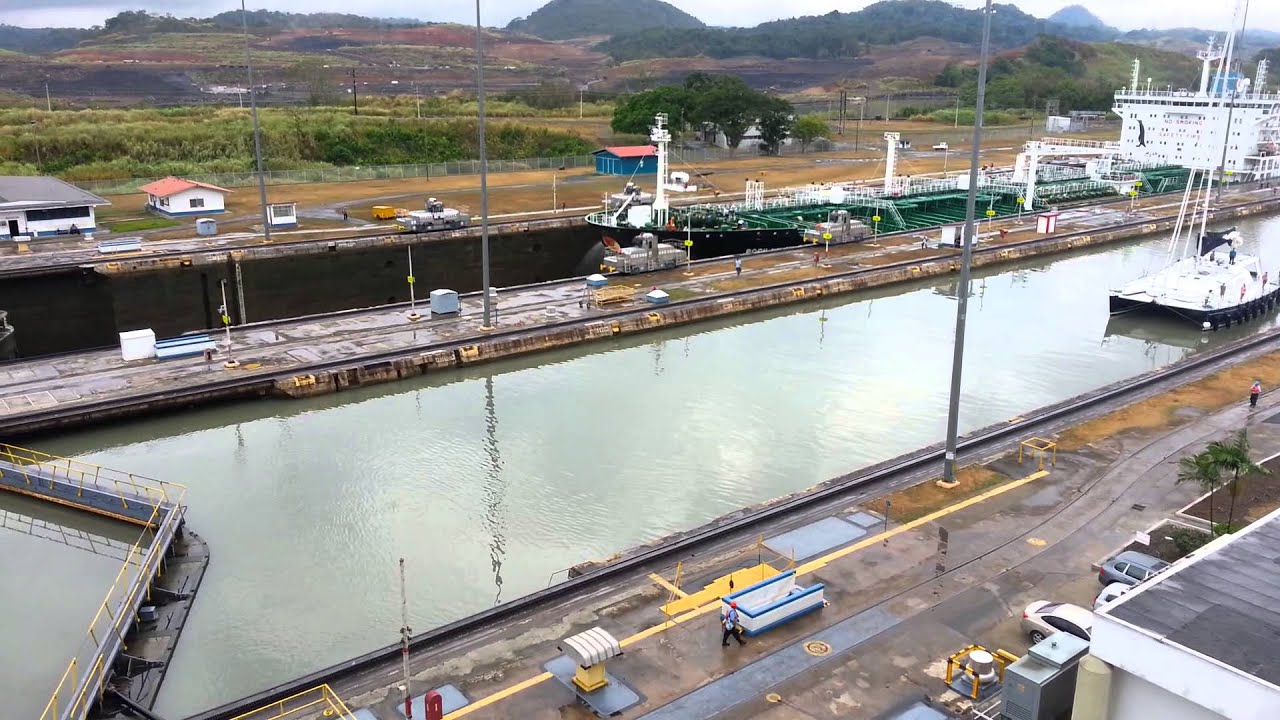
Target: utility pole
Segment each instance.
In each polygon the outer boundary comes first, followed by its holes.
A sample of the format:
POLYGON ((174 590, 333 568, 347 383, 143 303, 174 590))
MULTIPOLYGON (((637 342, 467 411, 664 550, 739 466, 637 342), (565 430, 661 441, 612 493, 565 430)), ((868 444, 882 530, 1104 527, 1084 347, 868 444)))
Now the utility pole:
POLYGON ((230 323, 229 309, 227 304, 226 283, 226 279, 220 280, 222 302, 219 311, 225 330, 227 359, 223 364, 225 369, 232 369, 237 368, 239 364, 232 354, 230 323))
MULTIPOLYGON (((267 201, 261 149, 261 132, 254 88, 245 0, 241 0, 242 8, 242 22, 251 111, 253 130, 255 161, 257 171, 264 239, 267 243, 271 241, 271 229, 267 211, 267 201)), ((241 319, 242 323, 247 321, 242 306, 241 311, 241 319)))
POLYGON ((958 121, 960 105, 960 96, 957 92, 956 100, 955 113, 955 118, 954 122, 953 127, 958 129, 958 121))
POLYGON ((407 608, 407 596, 405 578, 405 559, 400 557, 399 562, 400 590, 402 617, 401 637, 402 653, 402 683, 401 688, 403 692, 406 720, 412 720, 412 703, 410 687, 409 660, 409 645, 411 630, 409 626, 407 608))
POLYGON ((358 101, 358 93, 356 83, 356 70, 353 66, 350 71, 351 79, 351 86, 353 102, 353 114, 357 116, 359 115, 358 101))
POLYGON ((855 151, 859 150, 860 134, 861 126, 864 118, 866 101, 866 97, 861 97, 859 102, 860 114, 855 133, 855 151))
POLYGON ((413 269, 413 265, 412 245, 407 246, 408 254, 408 275, 407 280, 409 288, 411 308, 406 318, 411 321, 418 321, 421 317, 416 311, 416 300, 414 287, 416 280, 413 269))
POLYGON ((46 106, 47 112, 52 112, 51 99, 49 84, 47 78, 44 82, 44 86, 46 97, 46 106))
POLYGON ((421 120, 421 96, 420 91, 415 82, 414 89, 416 109, 416 116, 418 120, 421 120))
POLYGON ((985 97, 985 87, 989 52, 992 9, 992 0, 986 0, 977 87, 974 128, 973 132, 965 224, 963 234, 963 244, 952 371, 944 462, 943 481, 949 483, 955 482, 955 468, 957 451, 959 400, 961 389, 963 354, 975 223, 976 201, 985 97))
POLYGON ((490 283, 489 229, 487 185, 487 162, 485 124, 485 103, 483 60, 483 41, 480 8, 480 0, 476 0, 476 63, 478 114, 478 146, 479 154, 482 227, 481 244, 483 312, 482 329, 492 329, 492 313, 490 283))
POLYGON ((839 135, 843 136, 845 131, 845 120, 847 105, 847 91, 843 90, 840 91, 839 102, 839 135))

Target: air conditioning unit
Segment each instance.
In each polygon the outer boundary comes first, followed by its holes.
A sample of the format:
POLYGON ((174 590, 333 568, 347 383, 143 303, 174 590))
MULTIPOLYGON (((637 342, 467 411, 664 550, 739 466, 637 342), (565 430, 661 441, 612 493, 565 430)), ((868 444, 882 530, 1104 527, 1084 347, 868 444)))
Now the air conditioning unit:
POLYGON ((1068 633, 1057 632, 1032 647, 1026 655, 1006 669, 1002 695, 1003 703, 1000 716, 1006 720, 1065 720, 1070 717, 1073 704, 1078 662, 1089 650, 1089 642, 1068 633))

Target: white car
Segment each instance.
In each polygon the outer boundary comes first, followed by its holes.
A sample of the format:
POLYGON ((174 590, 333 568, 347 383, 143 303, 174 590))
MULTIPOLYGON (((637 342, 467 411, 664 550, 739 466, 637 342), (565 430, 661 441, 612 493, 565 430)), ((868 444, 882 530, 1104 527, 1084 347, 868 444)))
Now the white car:
POLYGON ((932 146, 932 150, 937 151, 945 151, 949 150, 949 146, 947 142, 941 142, 932 146))
POLYGON ((1093 605, 1093 609, 1096 610, 1118 597, 1133 589, 1135 586, 1120 582, 1113 582, 1104 587, 1095 599, 1093 605))
POLYGON ((1023 614, 1021 627, 1031 640, 1033 644, 1038 643, 1056 632, 1063 631, 1089 641, 1093 622, 1093 612, 1082 607, 1066 603, 1057 603, 1046 601, 1037 601, 1028 605, 1023 614))

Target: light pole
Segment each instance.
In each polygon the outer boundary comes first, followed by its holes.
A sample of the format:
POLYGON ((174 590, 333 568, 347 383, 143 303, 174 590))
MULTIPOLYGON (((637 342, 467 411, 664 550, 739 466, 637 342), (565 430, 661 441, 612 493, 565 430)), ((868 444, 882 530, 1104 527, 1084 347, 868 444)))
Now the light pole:
MULTIPOLYGON (((246 63, 248 79, 254 142, 255 161, 258 181, 264 238, 267 242, 271 242, 271 230, 267 214, 267 203, 261 149, 261 136, 256 98, 254 90, 247 19, 247 11, 245 7, 245 0, 241 0, 242 8, 242 21, 246 63)), ((248 320, 243 315, 243 307, 241 322, 248 320)))
POLYGON ((229 369, 237 368, 239 364, 232 354, 230 323, 229 311, 227 303, 226 286, 226 279, 220 280, 222 303, 219 309, 220 314, 225 330, 227 359, 224 363, 224 368, 229 369))
POLYGON ((487 161, 485 127, 485 98, 484 85, 482 31, 480 8, 480 0, 476 0, 476 64, 478 115, 478 140, 480 179, 482 236, 481 235, 483 311, 482 329, 493 329, 490 285, 489 228, 487 186, 487 161))
POLYGON ((589 81, 579 86, 580 99, 579 106, 579 119, 583 119, 584 115, 584 100, 585 92, 589 89, 590 85, 601 81, 605 78, 600 78, 595 80, 589 81))
POLYGON ((418 321, 421 317, 416 311, 416 302, 414 284, 415 286, 415 278, 413 270, 413 266, 412 245, 407 246, 408 256, 408 273, 407 280, 409 288, 411 308, 406 318, 411 321, 418 321))
POLYGON ((963 234, 963 244, 952 371, 949 403, 943 479, 944 483, 954 483, 958 435, 958 418, 962 373, 963 353, 974 234, 978 177, 985 96, 985 87, 991 30, 992 0, 985 0, 984 19, 977 88, 965 224, 963 234))
POLYGON ((957 92, 956 100, 955 113, 955 117, 953 127, 954 128, 958 129, 958 121, 960 105, 960 97, 957 92))
POLYGON ((855 132, 855 153, 859 148, 861 126, 864 120, 866 101, 866 97, 859 98, 859 108, 860 110, 858 122, 855 132))
POLYGON ((553 204, 552 211, 553 213, 558 212, 557 193, 557 174, 553 171, 552 186, 553 204))

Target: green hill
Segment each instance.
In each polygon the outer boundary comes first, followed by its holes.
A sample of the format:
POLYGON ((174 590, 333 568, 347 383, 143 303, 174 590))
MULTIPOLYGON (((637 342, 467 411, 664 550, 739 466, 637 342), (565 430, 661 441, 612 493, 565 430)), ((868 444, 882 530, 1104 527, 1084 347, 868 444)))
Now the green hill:
POLYGON ((704 28, 705 24, 697 18, 661 0, 552 0, 527 17, 514 19, 505 29, 525 33, 547 40, 559 40, 600 35, 612 35, 622 31, 642 31, 655 28, 670 29, 704 28))
MULTIPOLYGON (((596 47, 618 61, 660 57, 705 56, 720 58, 753 55, 781 58, 822 58, 853 57, 868 44, 889 45, 925 37, 970 44, 977 44, 981 38, 983 19, 981 11, 964 9, 939 0, 883 0, 856 12, 849 13, 833 12, 819 16, 808 16, 770 22, 751 28, 653 29, 617 35, 596 47)), ((1011 5, 1000 5, 992 20, 992 43, 995 48, 1020 48, 1046 32, 1089 40, 1097 39, 1106 30, 1068 27, 1030 16, 1011 5)))

